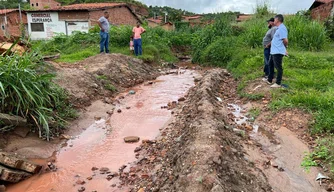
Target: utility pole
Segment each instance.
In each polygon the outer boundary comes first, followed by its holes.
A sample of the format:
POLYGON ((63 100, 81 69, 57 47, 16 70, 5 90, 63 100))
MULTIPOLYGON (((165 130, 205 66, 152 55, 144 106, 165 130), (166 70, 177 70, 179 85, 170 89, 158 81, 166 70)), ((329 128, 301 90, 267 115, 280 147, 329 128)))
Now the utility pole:
POLYGON ((20 23, 22 23, 22 15, 21 10, 20 1, 18 5, 19 7, 19 13, 20 19, 20 23))
POLYGON ((167 23, 167 18, 168 12, 166 11, 164 11, 165 15, 165 23, 167 23))

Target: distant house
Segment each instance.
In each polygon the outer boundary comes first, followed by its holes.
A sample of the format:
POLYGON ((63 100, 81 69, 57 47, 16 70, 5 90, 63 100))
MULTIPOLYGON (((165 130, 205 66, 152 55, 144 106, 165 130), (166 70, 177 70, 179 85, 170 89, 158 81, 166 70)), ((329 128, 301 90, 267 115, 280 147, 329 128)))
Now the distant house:
POLYGON ((3 9, 5 10, 0 10, 0 41, 4 41, 7 39, 13 38, 16 39, 20 37, 21 35, 21 29, 24 30, 27 24, 27 17, 25 12, 21 12, 21 13, 23 28, 20 27, 20 22, 21 24, 20 18, 20 14, 18 9, 3 9))
POLYGON ((248 20, 252 18, 254 16, 251 14, 239 14, 237 17, 236 21, 239 22, 243 22, 248 20))
POLYGON ((175 29, 174 24, 170 22, 164 23, 164 21, 163 20, 158 18, 156 19, 152 18, 148 18, 147 20, 149 28, 150 27, 157 27, 159 26, 166 30, 173 30, 175 29))
POLYGON ((156 27, 161 25, 162 21, 161 19, 148 18, 147 20, 149 28, 150 27, 156 27))
POLYGON ((202 15, 195 15, 191 16, 182 16, 182 22, 186 22, 189 23, 190 26, 201 25, 203 24, 202 19, 202 15))
POLYGON ((32 40, 43 39, 48 39, 53 37, 58 33, 62 33, 67 35, 71 35, 75 31, 88 32, 89 28, 97 24, 98 19, 102 16, 104 11, 108 11, 110 15, 109 19, 112 24, 119 25, 136 25, 137 22, 141 22, 140 18, 136 15, 128 5, 124 3, 89 3, 85 4, 76 4, 67 6, 63 6, 52 8, 36 10, 27 10, 28 25, 28 29, 30 36, 32 40))
POLYGON ((333 16, 334 12, 334 10, 333 6, 334 0, 315 0, 314 2, 309 9, 311 13, 311 17, 314 19, 318 19, 322 21, 323 21, 328 18, 333 16))
POLYGON ((33 9, 38 9, 55 8, 60 7, 61 5, 60 3, 54 0, 30 0, 30 7, 33 9))

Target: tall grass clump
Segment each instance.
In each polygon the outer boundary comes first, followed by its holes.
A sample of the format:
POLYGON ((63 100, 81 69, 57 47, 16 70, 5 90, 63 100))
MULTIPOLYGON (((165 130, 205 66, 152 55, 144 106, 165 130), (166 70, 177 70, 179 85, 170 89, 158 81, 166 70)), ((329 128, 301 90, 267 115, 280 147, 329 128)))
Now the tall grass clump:
POLYGON ((255 13, 254 15, 259 18, 267 17, 267 16, 275 14, 270 10, 270 6, 268 2, 266 1, 262 1, 264 2, 258 2, 256 6, 254 11, 255 13))
MULTIPOLYGON (((233 18, 229 16, 225 16, 215 21, 215 23, 207 26, 201 30, 198 31, 194 33, 192 43, 192 50, 193 62, 206 63, 207 63, 204 59, 209 57, 210 56, 201 55, 205 52, 202 51, 206 49, 212 43, 222 38, 226 38, 231 37, 233 33, 233 29, 231 23, 233 18)), ((210 53, 210 51, 206 51, 206 53, 210 53)), ((222 45, 221 46, 226 46, 226 44, 222 45)), ((221 50, 225 48, 221 47, 221 50)), ((222 54, 224 54, 223 51, 222 54)))
POLYGON ((300 15, 295 15, 297 16, 292 16, 286 17, 285 24, 288 27, 289 31, 289 39, 290 43, 294 48, 306 51, 320 51, 324 50, 329 43, 328 33, 327 35, 326 29, 323 24, 319 23, 321 22, 311 20, 304 16, 300 15))
MULTIPOLYGON (((63 90, 57 86, 52 81, 54 75, 46 73, 38 73, 37 71, 41 64, 40 59, 34 51, 30 53, 26 52, 21 56, 16 54, 0 57, 0 91, 1 101, 0 109, 1 113, 16 115, 27 119, 38 127, 40 137, 45 136, 48 140, 51 134, 52 136, 59 128, 63 128, 67 114, 65 113, 73 112, 66 100, 67 97, 63 90)), ((74 117, 73 113, 67 115, 74 117)))
POLYGON ((253 48, 262 47, 262 42, 263 38, 266 33, 268 29, 266 20, 268 20, 269 19, 264 17, 260 18, 255 18, 255 17, 250 20, 242 24, 243 28, 245 29, 243 33, 240 37, 247 46, 253 48))

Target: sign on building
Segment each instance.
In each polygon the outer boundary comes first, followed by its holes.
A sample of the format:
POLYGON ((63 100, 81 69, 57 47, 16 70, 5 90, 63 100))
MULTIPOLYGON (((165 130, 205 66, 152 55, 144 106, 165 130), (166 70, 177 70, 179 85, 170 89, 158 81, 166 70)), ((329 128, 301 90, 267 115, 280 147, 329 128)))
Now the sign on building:
POLYGON ((56 12, 34 12, 30 13, 27 13, 28 21, 28 28, 31 40, 45 39, 49 39, 56 35, 57 34, 61 33, 66 34, 66 28, 65 21, 59 21, 58 13, 56 12))

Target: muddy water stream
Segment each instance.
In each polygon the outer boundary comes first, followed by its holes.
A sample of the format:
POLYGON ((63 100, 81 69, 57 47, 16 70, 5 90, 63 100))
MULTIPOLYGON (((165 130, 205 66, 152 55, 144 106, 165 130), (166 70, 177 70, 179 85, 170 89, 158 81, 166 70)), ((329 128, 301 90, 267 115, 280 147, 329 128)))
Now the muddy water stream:
MULTIPOLYGON (((104 111, 105 116, 88 127, 82 127, 84 130, 81 134, 68 141, 66 146, 60 149, 55 155, 57 171, 36 176, 20 183, 9 187, 8 192, 68 192, 77 191, 83 185, 88 192, 96 190, 100 192, 111 191, 126 191, 126 189, 120 189, 116 187, 111 187, 116 181, 108 181, 105 174, 104 176, 97 171, 93 172, 91 167, 105 167, 109 168, 111 172, 117 172, 120 167, 136 160, 134 150, 141 143, 127 144, 122 139, 127 136, 137 136, 142 139, 155 139, 159 133, 159 129, 169 122, 171 118, 171 111, 160 107, 166 106, 168 102, 175 101, 186 93, 190 87, 194 86, 194 78, 195 72, 186 70, 184 74, 172 74, 159 77, 152 85, 141 85, 134 88, 136 93, 132 95, 127 93, 122 94, 117 98, 120 98, 113 115, 108 120, 105 112, 111 109, 112 105, 106 105, 99 101, 92 104, 100 111, 104 111), (84 185, 75 184, 78 179, 85 181, 84 185), (122 113, 117 113, 118 108, 122 110, 122 113), (86 177, 93 177, 89 182, 86 177)), ((94 118, 82 120, 91 122, 94 118)), ((80 122, 74 126, 81 125, 80 122)))
MULTIPOLYGON (((301 163, 303 160, 304 154, 309 152, 308 146, 298 139, 295 133, 283 126, 274 132, 269 131, 264 127, 259 127, 256 122, 252 123, 246 116, 247 114, 246 110, 239 106, 234 104, 229 104, 228 107, 234 115, 236 124, 240 125, 244 123, 249 125, 254 129, 249 134, 252 140, 260 144, 262 149, 249 145, 244 146, 247 152, 247 157, 250 161, 254 162, 257 167, 261 169, 268 179, 269 183, 273 188, 273 192, 320 192, 325 191, 315 180, 319 172, 315 167, 311 168, 308 172, 301 167, 301 163)), ((235 131, 241 131, 240 129, 235 131)))

